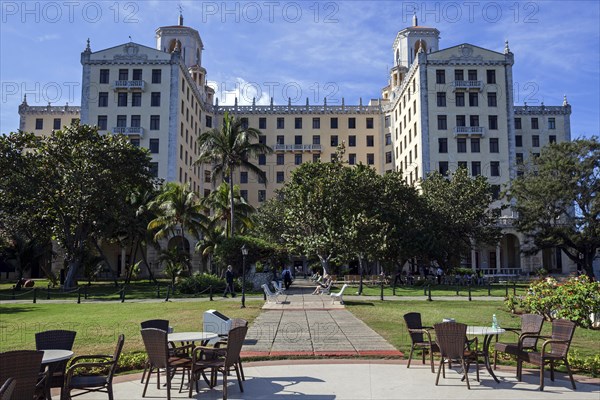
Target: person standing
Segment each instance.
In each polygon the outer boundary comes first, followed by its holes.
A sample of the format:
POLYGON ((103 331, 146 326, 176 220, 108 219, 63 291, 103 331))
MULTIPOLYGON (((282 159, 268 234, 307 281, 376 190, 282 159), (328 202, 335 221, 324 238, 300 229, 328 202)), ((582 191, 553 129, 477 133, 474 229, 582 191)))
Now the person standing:
POLYGON ((231 265, 228 265, 225 278, 226 282, 226 285, 225 290, 223 294, 223 297, 227 297, 227 293, 231 293, 233 299, 234 296, 235 298, 234 283, 234 276, 231 265))
POLYGON ((283 278, 286 291, 291 286, 292 280, 292 275, 290 270, 288 266, 283 272, 283 278))

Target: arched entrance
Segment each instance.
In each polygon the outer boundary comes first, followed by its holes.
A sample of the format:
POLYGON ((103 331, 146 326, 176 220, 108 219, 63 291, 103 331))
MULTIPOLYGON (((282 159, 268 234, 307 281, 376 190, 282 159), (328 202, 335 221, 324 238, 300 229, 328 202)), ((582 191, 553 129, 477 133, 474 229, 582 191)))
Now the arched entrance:
POLYGON ((168 249, 170 250, 176 248, 177 248, 179 252, 184 252, 188 254, 190 254, 190 244, 188 240, 184 237, 182 236, 174 236, 169 240, 168 245, 168 249))
POLYGON ((505 234, 502 238, 500 243, 501 251, 501 268, 506 269, 521 269, 521 261, 520 246, 520 242, 517 236, 513 234, 505 234))

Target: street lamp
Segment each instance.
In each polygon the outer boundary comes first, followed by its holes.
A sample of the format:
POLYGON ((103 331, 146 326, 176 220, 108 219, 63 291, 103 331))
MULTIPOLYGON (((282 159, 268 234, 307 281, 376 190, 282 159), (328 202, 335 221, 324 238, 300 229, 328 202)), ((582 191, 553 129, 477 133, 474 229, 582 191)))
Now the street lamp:
POLYGON ((242 300, 241 298, 242 303, 241 308, 245 308, 245 296, 246 276, 246 257, 248 254, 248 250, 245 244, 241 247, 241 251, 243 256, 243 267, 242 288, 242 300))

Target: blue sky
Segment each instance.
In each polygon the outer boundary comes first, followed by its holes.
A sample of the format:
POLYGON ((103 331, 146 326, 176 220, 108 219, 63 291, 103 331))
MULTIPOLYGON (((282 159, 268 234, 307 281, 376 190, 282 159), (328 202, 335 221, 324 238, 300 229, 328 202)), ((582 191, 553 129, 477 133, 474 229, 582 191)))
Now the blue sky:
POLYGON ((93 51, 128 42, 131 35, 133 42, 155 47, 154 31, 157 27, 177 24, 179 3, 183 9, 184 24, 198 30, 204 43, 203 62, 221 103, 232 104, 237 94, 241 103, 249 103, 254 96, 259 104, 267 104, 272 95, 276 104, 286 104, 289 96, 295 104, 323 102, 325 96, 329 103, 358 104, 380 96, 380 89, 387 84, 387 70, 393 63, 391 47, 398 31, 411 24, 412 15, 416 12, 420 25, 435 27, 441 31, 440 48, 469 43, 501 52, 507 39, 515 56, 514 75, 515 103, 521 106, 525 100, 530 105, 560 105, 565 93, 574 110, 571 117, 572 137, 599 135, 600 129, 600 5, 598 1, 455 1, 434 2, 412 1, 275 1, 242 2, 204 1, 106 1, 44 2, 2 1, 0 11, 0 133, 6 133, 18 129, 18 106, 26 93, 29 105, 80 104, 81 86, 80 54, 89 36, 93 51))

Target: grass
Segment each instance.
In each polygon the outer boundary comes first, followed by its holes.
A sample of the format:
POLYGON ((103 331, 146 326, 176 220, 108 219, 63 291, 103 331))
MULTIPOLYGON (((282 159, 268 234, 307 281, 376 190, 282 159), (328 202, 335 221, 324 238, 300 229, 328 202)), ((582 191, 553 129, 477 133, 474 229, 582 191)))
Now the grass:
MULTIPOLYGON (((432 299, 436 296, 456 296, 458 288, 458 296, 468 297, 468 286, 442 285, 431 285, 431 291, 432 299)), ((425 296, 424 291, 427 287, 423 286, 410 286, 397 286, 395 292, 397 296, 425 296)), ((503 284, 490 284, 489 296, 505 297, 507 286, 503 284)), ((508 286, 508 293, 511 294, 515 291, 517 295, 524 295, 529 287, 529 283, 517 283, 514 288, 511 282, 508 286)), ((363 295, 380 296, 380 286, 376 285, 363 285, 363 295)), ((488 286, 473 286, 471 289, 471 297, 488 296, 488 286)), ((389 286, 384 286, 384 298, 387 296, 393 296, 393 289, 389 286)), ((358 285, 353 284, 347 289, 349 294, 354 294, 358 289, 358 285)), ((336 286, 341 287, 338 283, 336 286)))
POLYGON ((142 351, 144 347, 140 336, 140 322, 149 319, 167 319, 176 332, 191 331, 201 331, 204 311, 215 308, 229 317, 238 317, 253 321, 259 313, 263 301, 246 301, 246 309, 240 309, 240 302, 224 301, 217 303, 207 301, 134 303, 110 303, 98 302, 77 304, 73 303, 53 304, 0 304, 0 352, 10 350, 35 348, 34 333, 50 329, 67 329, 77 331, 74 349, 75 354, 112 354, 118 335, 123 332, 126 338, 124 352, 142 351))

